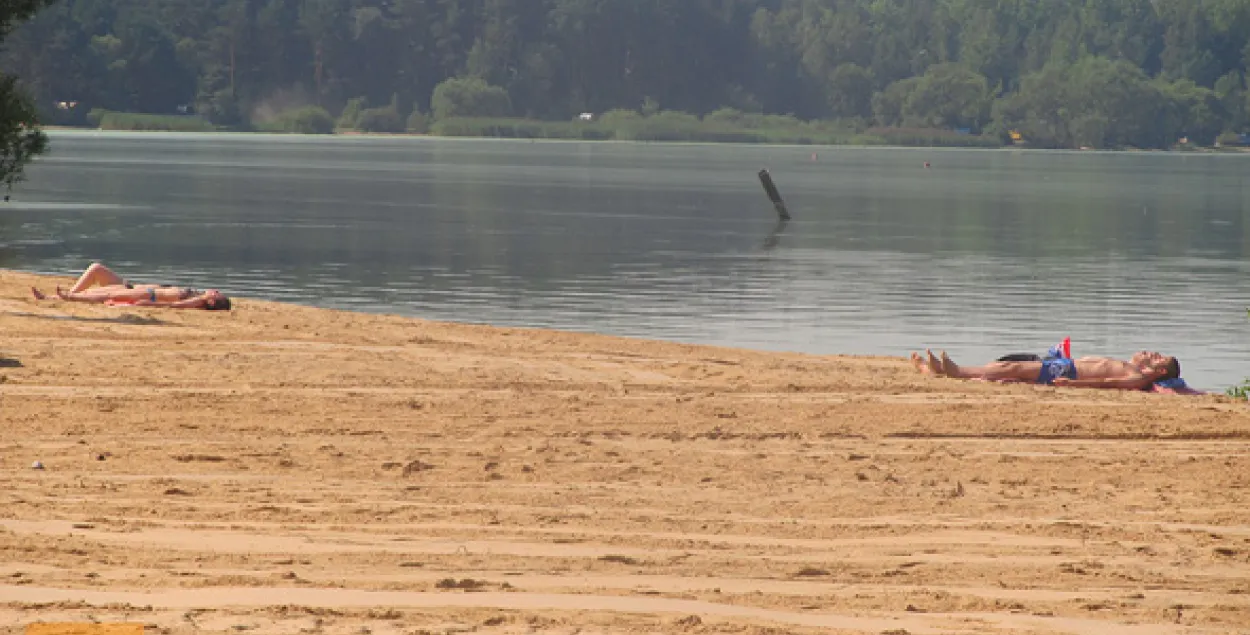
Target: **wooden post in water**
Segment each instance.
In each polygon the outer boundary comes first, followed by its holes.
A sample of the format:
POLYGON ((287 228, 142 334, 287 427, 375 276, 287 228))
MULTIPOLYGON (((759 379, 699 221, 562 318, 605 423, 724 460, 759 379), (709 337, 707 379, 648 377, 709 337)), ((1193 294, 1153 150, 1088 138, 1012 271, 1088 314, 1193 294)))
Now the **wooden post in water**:
POLYGON ((767 195, 774 206, 780 219, 784 221, 792 219, 778 189, 774 183, 768 169, 762 169, 758 174, 760 180, 767 195))

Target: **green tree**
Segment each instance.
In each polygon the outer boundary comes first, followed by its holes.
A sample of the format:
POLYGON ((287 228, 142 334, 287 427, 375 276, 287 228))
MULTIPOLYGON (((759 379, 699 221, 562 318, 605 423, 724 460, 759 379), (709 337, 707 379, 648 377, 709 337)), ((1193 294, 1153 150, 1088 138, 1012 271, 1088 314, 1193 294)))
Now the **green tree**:
POLYGON ((892 2, 878 2, 871 5, 874 49, 870 69, 873 76, 886 85, 900 79, 922 74, 929 65, 951 60, 945 54, 947 38, 943 35, 950 26, 949 18, 944 13, 944 4, 926 0, 899 0, 892 2))
POLYGON ((302 0, 298 12, 299 25, 311 48, 311 79, 318 105, 322 105, 339 97, 350 73, 348 49, 350 40, 349 29, 349 16, 353 13, 352 0, 302 0))
POLYGON ((451 117, 500 117, 509 115, 511 107, 508 94, 502 88, 490 85, 479 78, 451 78, 439 84, 434 90, 431 100, 431 110, 435 119, 445 119, 451 117))
POLYGON ((176 113, 179 107, 194 102, 196 78, 180 61, 172 34, 161 24, 151 17, 137 14, 128 15, 114 23, 114 34, 98 37, 99 48, 107 55, 110 80, 120 89, 121 109, 134 112, 167 114, 176 113))
POLYGON ((910 77, 892 83, 873 97, 872 106, 874 116, 878 124, 885 126, 897 126, 902 124, 903 120, 905 107, 920 81, 919 77, 910 77))
POLYGON ((872 115, 873 80, 871 74, 865 69, 857 65, 848 63, 840 65, 831 72, 828 83, 829 105, 830 114, 835 117, 868 117, 872 115))
POLYGON ((505 87, 519 74, 522 45, 520 26, 521 15, 525 13, 513 0, 485 0, 481 32, 472 44, 467 56, 467 71, 469 75, 480 78, 489 83, 505 87))
POLYGON ((74 5, 62 3, 42 11, 22 27, 6 37, 4 43, 9 52, 4 58, 4 67, 16 76, 21 77, 23 87, 33 99, 42 121, 62 125, 80 125, 85 123, 85 114, 92 108, 105 103, 104 81, 106 69, 103 61, 90 46, 91 39, 71 10, 74 5))
POLYGON ((966 128, 978 132, 989 119, 992 102, 992 97, 985 77, 958 64, 941 64, 929 68, 914 86, 903 104, 902 115, 905 125, 933 128, 966 128))
POLYGON ((199 113, 216 123, 243 126, 271 120, 277 113, 313 102, 337 112, 354 96, 382 105, 396 95, 398 115, 432 103, 436 87, 451 78, 476 78, 497 89, 487 110, 563 122, 583 112, 637 109, 648 97, 668 110, 702 115, 726 106, 761 115, 818 119, 873 116, 883 125, 987 128, 1002 133, 1009 121, 1031 129, 1036 143, 1168 146, 1174 133, 1205 140, 1213 129, 1242 130, 1249 125, 1245 79, 1250 61, 1250 0, 674 0, 65 0, 6 37, 0 67, 21 78, 45 121, 79 123, 90 109, 169 111, 192 101, 199 113), (77 110, 55 107, 61 101, 80 104, 77 110), (1126 110, 1118 112, 1097 99, 1111 100, 1126 110))
POLYGON ((1159 125, 1171 106, 1166 96, 1146 75, 1140 68, 1124 60, 1115 61, 1100 57, 1087 57, 1072 67, 1065 93, 1069 112, 1074 122, 1087 121, 1109 122, 1096 135, 1092 128, 1083 133, 1073 125, 1073 145, 1099 148, 1140 147, 1160 148, 1169 146, 1176 141, 1176 130, 1159 125))
POLYGON ((1214 96, 1220 103, 1226 115, 1224 126, 1225 130, 1239 130, 1245 125, 1250 114, 1246 109, 1246 94, 1243 74, 1238 69, 1230 72, 1218 79, 1213 89, 1214 96))
MULTIPOLYGON (((1183 100, 1150 80, 1139 68, 1127 62, 1090 56, 1072 65, 1055 64, 1025 77, 1019 92, 996 104, 995 115, 999 127, 1019 130, 1031 144, 1054 147, 1092 147, 1097 148, 1142 147, 1158 148, 1169 147, 1189 127, 1188 116, 1212 104, 1214 95, 1184 87, 1176 88, 1183 100)), ((1196 134, 1208 134, 1202 127, 1196 134)))
POLYGON ((996 127, 1001 130, 1017 130, 1031 146, 1039 147, 1071 147, 1072 136, 1069 130, 1069 106, 1067 102, 1067 76, 1070 64, 1056 63, 1023 77, 1018 91, 999 100, 993 105, 993 117, 996 127))
POLYGON ((1227 118, 1223 104, 1212 90, 1199 86, 1189 79, 1183 79, 1168 83, 1161 83, 1158 87, 1166 101, 1164 113, 1155 124, 1159 127, 1170 132, 1173 138, 1186 137, 1192 143, 1202 145, 1211 145, 1218 134, 1222 132, 1227 118))
MULTIPOLYGON (((22 178, 25 165, 35 156, 44 152, 48 140, 38 126, 38 115, 34 105, 18 86, 16 77, 0 74, 0 181, 10 188, 14 183, 22 178)), ((0 41, 5 40, 19 21, 28 19, 43 6, 48 4, 48 0, 9 0, 0 11, 0 41)))

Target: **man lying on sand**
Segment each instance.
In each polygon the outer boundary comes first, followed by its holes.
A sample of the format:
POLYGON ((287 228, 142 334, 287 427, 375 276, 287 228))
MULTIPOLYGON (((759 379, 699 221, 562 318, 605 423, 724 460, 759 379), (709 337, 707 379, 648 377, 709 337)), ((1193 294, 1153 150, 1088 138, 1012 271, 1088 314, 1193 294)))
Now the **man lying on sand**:
POLYGON ((1005 382, 1023 382, 1068 387, 1131 390, 1149 390, 1158 382, 1180 378, 1180 364, 1176 358, 1153 352, 1141 351, 1127 361, 1103 357, 1085 357, 1078 359, 1051 358, 1040 361, 999 361, 978 367, 960 367, 943 351, 940 358, 927 349, 923 358, 918 352, 911 355, 912 363, 921 373, 947 377, 1005 382))
MULTIPOLYGON (((210 289, 202 292, 192 288, 150 284, 135 284, 127 281, 100 263, 92 263, 67 292, 57 286, 56 296, 67 301, 120 305, 147 306, 186 309, 230 310, 232 301, 218 290, 210 289)), ((32 286, 32 293, 37 300, 44 300, 50 297, 32 286)))

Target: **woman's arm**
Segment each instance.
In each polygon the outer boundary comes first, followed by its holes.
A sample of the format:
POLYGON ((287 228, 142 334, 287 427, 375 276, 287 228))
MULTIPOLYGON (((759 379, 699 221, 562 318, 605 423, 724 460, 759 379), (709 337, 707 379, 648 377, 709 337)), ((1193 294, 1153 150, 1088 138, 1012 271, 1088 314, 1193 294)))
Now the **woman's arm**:
POLYGON ((206 303, 206 299, 202 297, 196 297, 173 302, 166 302, 154 301, 149 298, 144 298, 133 301, 106 301, 109 303, 121 306, 152 307, 180 309, 202 309, 206 303))
POLYGON ((204 308, 207 301, 203 294, 195 297, 170 303, 166 303, 161 305, 169 308, 180 309, 200 309, 204 308))

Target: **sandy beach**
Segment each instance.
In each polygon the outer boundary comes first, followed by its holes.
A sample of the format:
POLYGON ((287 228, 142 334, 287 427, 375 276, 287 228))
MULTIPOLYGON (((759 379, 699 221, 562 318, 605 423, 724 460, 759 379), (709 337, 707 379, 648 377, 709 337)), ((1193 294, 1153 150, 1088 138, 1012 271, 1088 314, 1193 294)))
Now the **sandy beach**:
POLYGON ((851 358, 756 352, 580 334, 442 323, 241 300, 230 314, 34 302, 28 288, 71 281, 3 271, 0 284, 0 633, 38 621, 122 621, 146 623, 148 633, 416 634, 421 633, 871 633, 875 634, 1062 633, 1085 635, 1250 634, 1250 408, 1219 396, 1182 397, 985 384, 919 376, 903 358, 851 358))

